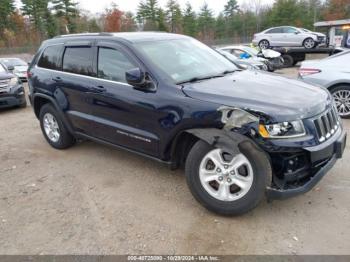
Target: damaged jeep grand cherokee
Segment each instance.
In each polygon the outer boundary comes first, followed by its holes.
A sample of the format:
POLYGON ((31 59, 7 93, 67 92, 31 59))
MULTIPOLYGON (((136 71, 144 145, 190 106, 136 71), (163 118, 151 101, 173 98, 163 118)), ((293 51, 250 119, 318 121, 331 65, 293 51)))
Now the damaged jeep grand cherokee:
POLYGON ((329 91, 305 83, 258 71, 241 70, 214 50, 189 37, 163 33, 102 33, 60 36, 43 43, 29 68, 30 99, 44 136, 50 145, 58 149, 68 148, 78 140, 87 139, 135 152, 167 164, 173 169, 184 166, 187 183, 195 199, 209 210, 225 215, 238 215, 253 209, 266 195, 268 199, 283 199, 309 191, 332 167, 342 156, 346 141, 346 136, 329 91))

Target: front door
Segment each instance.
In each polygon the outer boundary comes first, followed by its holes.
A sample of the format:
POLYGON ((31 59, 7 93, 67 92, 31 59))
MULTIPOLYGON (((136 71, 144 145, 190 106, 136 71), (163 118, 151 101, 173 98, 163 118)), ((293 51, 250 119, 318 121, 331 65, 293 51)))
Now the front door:
POLYGON ((159 136, 156 132, 158 124, 158 116, 154 101, 158 99, 156 92, 147 92, 135 89, 130 85, 126 83, 125 76, 126 71, 135 68, 142 68, 137 60, 129 51, 115 43, 103 42, 98 42, 96 47, 96 57, 97 77, 93 87, 90 91, 92 102, 92 116, 94 119, 94 136, 102 140, 134 150, 158 157, 159 136))

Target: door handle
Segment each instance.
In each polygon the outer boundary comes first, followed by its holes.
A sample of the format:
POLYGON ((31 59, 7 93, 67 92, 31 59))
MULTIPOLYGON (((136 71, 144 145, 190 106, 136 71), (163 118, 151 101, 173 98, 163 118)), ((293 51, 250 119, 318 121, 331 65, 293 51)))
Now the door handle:
POLYGON ((106 90, 107 89, 103 86, 99 85, 100 86, 95 86, 88 88, 92 91, 97 92, 105 92, 106 90))
POLYGON ((53 77, 52 79, 53 81, 59 83, 57 82, 62 82, 62 78, 60 77, 53 77))

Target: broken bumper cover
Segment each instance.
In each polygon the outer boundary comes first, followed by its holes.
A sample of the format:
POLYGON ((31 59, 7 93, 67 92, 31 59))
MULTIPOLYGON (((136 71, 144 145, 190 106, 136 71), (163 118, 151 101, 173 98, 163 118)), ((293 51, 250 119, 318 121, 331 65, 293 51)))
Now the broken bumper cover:
POLYGON ((322 159, 329 159, 314 175, 313 174, 307 182, 302 185, 298 187, 286 189, 282 190, 283 189, 268 188, 266 193, 268 199, 277 199, 281 200, 285 199, 305 193, 311 190, 327 173, 335 164, 337 160, 342 157, 346 144, 347 133, 343 130, 340 135, 333 141, 329 144, 325 145, 322 144, 317 146, 305 148, 310 154, 310 162, 316 162, 322 159))

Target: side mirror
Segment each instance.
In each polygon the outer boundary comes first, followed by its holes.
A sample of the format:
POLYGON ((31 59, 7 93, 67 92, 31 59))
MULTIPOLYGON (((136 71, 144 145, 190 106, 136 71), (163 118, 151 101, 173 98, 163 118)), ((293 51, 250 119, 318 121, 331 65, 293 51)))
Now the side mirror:
POLYGON ((299 34, 301 32, 295 31, 294 34, 299 34))
POLYGON ((146 82, 146 80, 145 73, 139 68, 135 68, 128 70, 125 74, 125 75, 127 83, 135 87, 141 88, 145 86, 146 82))
POLYGON ((13 71, 15 69, 14 66, 10 65, 7 67, 8 71, 13 71))

